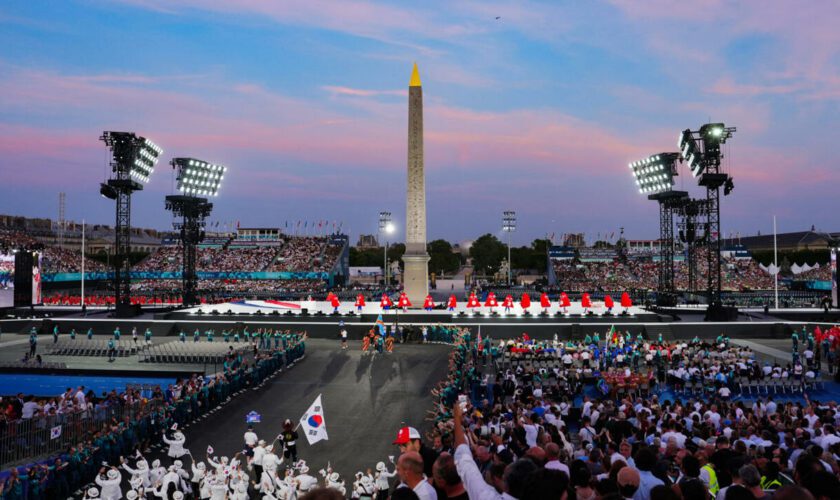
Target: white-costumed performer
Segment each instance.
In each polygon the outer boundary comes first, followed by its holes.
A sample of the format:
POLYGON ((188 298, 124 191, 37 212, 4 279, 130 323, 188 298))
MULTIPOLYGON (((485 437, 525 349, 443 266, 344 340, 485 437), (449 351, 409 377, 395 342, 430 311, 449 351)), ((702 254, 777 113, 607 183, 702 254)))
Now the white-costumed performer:
POLYGON ((180 458, 191 453, 188 450, 184 448, 185 438, 184 434, 181 432, 176 430, 173 435, 172 439, 169 439, 164 433, 163 440, 165 444, 169 445, 168 456, 172 458, 180 458))
POLYGON ((309 468, 304 460, 300 460, 298 468, 299 473, 295 477, 297 488, 299 493, 305 493, 318 486, 318 482, 317 478, 309 474, 309 468))
POLYGON ((204 499, 210 497, 209 487, 205 488, 207 474, 205 462, 193 463, 191 465, 193 475, 192 478, 192 489, 198 498, 204 499))
POLYGON ((374 479, 370 475, 357 472, 356 475, 356 480, 354 483, 354 490, 352 494, 352 498, 356 498, 362 500, 370 500, 374 497, 375 493, 374 479))
POLYGON ((346 491, 345 482, 341 480, 340 475, 336 472, 331 472, 326 475, 325 482, 325 486, 328 488, 334 489, 340 492, 344 498, 346 496, 346 491))
POLYGON ((136 468, 131 468, 125 460, 121 458, 121 467, 133 476, 131 478, 140 478, 142 481, 142 485, 145 489, 151 487, 152 483, 150 479, 150 472, 148 462, 141 456, 137 461, 135 465, 136 468))
POLYGON ((149 474, 150 480, 151 485, 156 485, 159 483, 166 472, 166 469, 162 467, 159 459, 155 459, 152 463, 152 467, 149 474))
POLYGON ((261 462, 262 462, 262 467, 265 472, 269 472, 273 476, 277 472, 278 468, 283 462, 283 458, 274 453, 274 445, 267 445, 265 449, 261 462))
POLYGON ((120 488, 122 477, 118 469, 115 468, 107 469, 103 467, 100 471, 100 474, 95 477, 95 482, 99 487, 101 491, 100 495, 103 500, 120 500, 122 497, 122 492, 120 488))
POLYGON ((385 463, 381 461, 376 464, 376 473, 374 481, 374 485, 376 490, 376 498, 379 500, 383 500, 388 497, 388 494, 390 486, 389 479, 396 475, 396 468, 393 472, 389 472, 385 463))

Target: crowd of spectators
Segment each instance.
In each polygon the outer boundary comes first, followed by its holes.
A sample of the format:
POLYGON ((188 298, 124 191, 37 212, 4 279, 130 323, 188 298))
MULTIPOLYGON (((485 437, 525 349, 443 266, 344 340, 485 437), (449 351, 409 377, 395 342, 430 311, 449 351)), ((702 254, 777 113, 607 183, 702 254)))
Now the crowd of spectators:
MULTIPOLYGON (((234 243, 221 247, 198 248, 196 260, 198 271, 213 272, 248 272, 267 271, 328 272, 333 268, 341 250, 339 246, 330 244, 329 238, 325 237, 285 237, 279 245, 260 245, 238 246, 234 243)), ((137 271, 156 272, 176 272, 182 269, 182 248, 178 245, 163 245, 157 249, 133 269, 137 271)))
POLYGON ((276 260, 271 266, 270 271, 327 271, 331 268, 335 261, 328 262, 324 257, 329 241, 328 237, 295 237, 285 239, 276 260))
POLYGON ((24 232, 12 229, 4 228, 0 228, 0 253, 7 253, 12 250, 23 247, 31 247, 36 245, 39 243, 36 239, 24 232))
MULTIPOLYGON (((0 487, 0 495, 5 499, 66 499, 79 488, 87 488, 86 498, 93 498, 93 488, 102 487, 102 498, 121 498, 121 465, 125 463, 125 457, 140 458, 154 445, 168 443, 165 433, 171 429, 178 429, 226 404, 243 389, 257 387, 268 377, 302 357, 305 349, 305 333, 293 334, 284 349, 255 350, 255 355, 231 354, 225 363, 223 372, 210 376, 197 375, 178 380, 164 388, 159 386, 143 391, 136 387, 129 387, 121 392, 114 390, 97 395, 84 387, 72 388, 53 398, 39 399, 20 395, 5 402, 1 414, 0 441, 5 445, 0 453, 8 464, 8 457, 41 455, 45 450, 40 449, 53 441, 48 435, 57 424, 65 428, 59 438, 66 448, 46 461, 12 469, 11 474, 0 487), (32 436, 23 436, 24 428, 32 436), (25 444, 27 449, 17 449, 25 444), (28 425, 29 420, 37 425, 28 425)), ((131 488, 145 487, 152 497, 152 484, 134 483, 132 474, 131 488)), ((143 498, 142 490, 139 495, 127 498, 143 498)), ((172 498, 171 492, 162 497, 172 498)))
POLYGON ((827 281, 831 279, 831 269, 829 265, 822 265, 822 266, 810 269, 801 273, 797 275, 794 275, 794 279, 799 280, 814 280, 827 281))
MULTIPOLYGON (((46 247, 41 255, 42 271, 46 273, 76 273, 81 272, 81 253, 76 251, 71 250, 58 247, 46 247)), ((108 270, 105 264, 85 257, 85 272, 103 272, 108 270)))
MULTIPOLYGON (((610 291, 635 289, 644 290, 655 290, 658 285, 658 263, 650 260, 629 259, 624 261, 578 263, 570 260, 554 260, 552 264, 557 280, 557 287, 561 290, 572 292, 610 291)), ((722 263, 722 290, 730 291, 753 290, 769 290, 774 288, 773 277, 759 266, 757 262, 751 259, 723 258, 722 263)), ((674 262, 674 277, 675 285, 678 290, 687 290, 689 286, 689 267, 687 261, 682 260, 674 262)), ((705 283, 708 266, 707 260, 700 255, 697 261, 696 278, 701 284, 705 283)))
MULTIPOLYGON (((838 498, 840 466, 840 405, 810 400, 806 393, 800 401, 777 402, 770 395, 734 401, 723 390, 682 397, 664 392, 642 396, 639 392, 606 390, 590 396, 593 385, 598 387, 618 369, 629 377, 646 378, 634 368, 634 360, 663 374, 662 386, 679 384, 681 368, 716 388, 710 375, 731 370, 758 376, 769 368, 758 363, 749 350, 732 346, 724 335, 712 342, 667 343, 630 338, 610 332, 602 339, 589 338, 590 351, 608 352, 626 342, 633 347, 629 357, 608 356, 599 362, 578 352, 583 342, 568 345, 552 342, 534 342, 526 336, 496 345, 464 335, 450 356, 450 375, 432 394, 439 400, 430 415, 435 425, 427 435, 401 449, 425 468, 436 495, 421 493, 422 488, 403 479, 421 498, 452 498, 451 492, 464 493, 458 498, 575 499, 770 499, 838 498), (579 388, 588 387, 578 405, 571 397, 569 370, 583 370, 587 365, 594 371, 592 380, 580 379, 579 388), (559 373, 544 365, 535 356, 549 354, 560 363, 559 373), (512 367, 502 360, 516 360, 512 367)), ((785 370, 770 366, 771 375, 785 370)))

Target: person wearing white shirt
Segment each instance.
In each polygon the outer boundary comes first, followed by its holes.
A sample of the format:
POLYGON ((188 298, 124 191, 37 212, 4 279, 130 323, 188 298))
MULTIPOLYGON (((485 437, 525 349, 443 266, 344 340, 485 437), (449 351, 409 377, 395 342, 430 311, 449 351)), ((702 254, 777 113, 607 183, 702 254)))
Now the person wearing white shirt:
POLYGON ((83 408, 85 407, 86 400, 84 390, 84 386, 79 386, 79 387, 75 395, 75 399, 76 399, 78 405, 83 408))
POLYGON ((252 448, 256 446, 258 441, 258 436, 253 430, 253 426, 249 425, 247 430, 244 434, 243 438, 246 446, 252 448))
POLYGON ((21 418, 25 419, 29 419, 33 418, 36 414, 40 414, 42 410, 41 406, 33 399, 24 402, 22 409, 21 418))
POLYGON ((423 458, 418 452, 412 451, 405 451, 399 458, 397 462, 397 472, 402 482, 399 487, 407 487, 412 489, 417 495, 420 500, 437 500, 437 494, 434 488, 428 481, 423 473, 424 469, 423 458))

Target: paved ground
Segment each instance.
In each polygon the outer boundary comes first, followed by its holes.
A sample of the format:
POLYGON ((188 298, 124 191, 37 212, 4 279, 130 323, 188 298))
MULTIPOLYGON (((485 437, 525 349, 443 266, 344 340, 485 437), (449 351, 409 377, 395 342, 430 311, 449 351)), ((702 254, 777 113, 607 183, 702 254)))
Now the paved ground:
POLYGON ((398 454, 398 449, 391 444, 399 427, 405 423, 424 430, 424 414, 433 404, 428 390, 446 375, 449 347, 442 345, 397 345, 392 355, 365 356, 358 349, 339 350, 337 341, 313 339, 307 342, 306 357, 290 370, 271 379, 259 390, 246 392, 204 420, 186 429, 187 447, 202 458, 209 443, 218 454, 231 456, 243 446, 242 435, 246 429, 245 415, 252 410, 262 414, 262 423, 255 425, 257 434, 268 441, 280 433, 283 419, 289 418, 296 423, 317 396, 321 394, 329 440, 320 442, 310 447, 302 435, 298 446, 299 458, 305 458, 314 472, 330 463, 350 484, 355 472, 361 467, 374 466, 376 462, 398 454))

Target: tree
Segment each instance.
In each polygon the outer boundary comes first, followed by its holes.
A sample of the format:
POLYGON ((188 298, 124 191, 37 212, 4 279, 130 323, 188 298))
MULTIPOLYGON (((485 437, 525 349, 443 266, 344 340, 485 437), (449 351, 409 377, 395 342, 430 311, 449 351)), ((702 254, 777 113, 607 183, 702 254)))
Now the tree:
POLYGON ((429 243, 427 247, 430 258, 428 266, 430 272, 438 273, 442 271, 450 273, 456 273, 460 266, 460 257, 452 251, 452 246, 449 242, 439 239, 429 243))
POLYGON ((495 236, 488 233, 478 238, 472 245, 469 252, 476 274, 492 274, 497 272, 502 260, 507 258, 507 247, 495 236))

